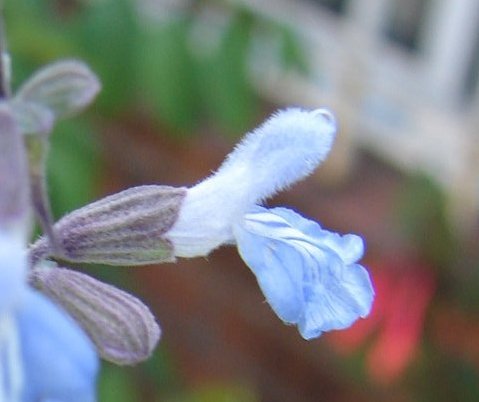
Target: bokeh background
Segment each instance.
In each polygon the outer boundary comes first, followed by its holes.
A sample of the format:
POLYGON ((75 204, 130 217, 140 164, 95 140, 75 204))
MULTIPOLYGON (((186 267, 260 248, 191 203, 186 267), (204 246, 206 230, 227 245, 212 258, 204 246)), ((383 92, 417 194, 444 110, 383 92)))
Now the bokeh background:
POLYGON ((240 137, 278 108, 295 105, 311 108, 326 106, 335 112, 341 129, 331 157, 314 175, 269 201, 269 205, 288 205, 332 230, 362 234, 367 243, 366 260, 378 294, 371 316, 346 331, 331 333, 309 343, 301 339, 295 328, 284 326, 265 302, 253 276, 232 248, 219 249, 206 259, 182 260, 175 264, 137 268, 77 267, 134 293, 152 307, 164 331, 161 343, 150 361, 130 369, 104 364, 99 386, 100 402, 220 402, 479 401, 479 92, 479 2, 471 0, 5 0, 5 12, 15 88, 38 67, 63 57, 83 58, 100 77, 104 87, 96 102, 80 117, 58 124, 53 135, 49 166, 49 187, 56 217, 107 194, 135 185, 156 183, 178 186, 194 184, 214 170, 240 137))

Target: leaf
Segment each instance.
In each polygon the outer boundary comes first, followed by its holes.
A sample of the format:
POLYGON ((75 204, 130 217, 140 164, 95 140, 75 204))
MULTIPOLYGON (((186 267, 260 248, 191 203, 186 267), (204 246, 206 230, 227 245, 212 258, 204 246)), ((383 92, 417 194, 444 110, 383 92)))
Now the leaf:
POLYGON ((13 80, 15 85, 19 82, 23 82, 32 72, 34 68, 58 58, 72 55, 76 53, 75 44, 72 40, 71 29, 65 29, 65 24, 51 12, 51 4, 47 1, 21 0, 5 2, 5 14, 8 25, 8 43, 12 58, 14 71, 13 80))
POLYGON ((104 364, 102 368, 99 384, 99 393, 98 400, 101 401, 128 402, 136 402, 141 400, 132 375, 132 371, 128 370, 124 367, 119 367, 108 364, 104 364))
POLYGON ((283 26, 278 26, 281 36, 281 60, 283 64, 282 67, 287 70, 294 70, 305 75, 308 71, 308 63, 304 52, 300 42, 297 37, 296 33, 287 27, 283 26))
POLYGON ((140 66, 139 83, 143 98, 150 104, 155 114, 154 118, 172 128, 184 133, 192 130, 198 118, 200 107, 194 62, 187 46, 187 37, 189 22, 186 18, 155 25, 151 24, 145 28, 140 46, 139 59, 140 66))
POLYGON ((426 260, 430 261, 439 266, 447 266, 457 258, 457 241, 448 218, 446 198, 444 193, 437 183, 425 174, 419 173, 408 179, 401 190, 397 203, 397 216, 398 228, 426 260))
POLYGON ((75 20, 70 28, 75 32, 79 45, 92 68, 99 76, 103 88, 102 93, 97 102, 99 107, 106 113, 115 114, 132 103, 137 77, 137 61, 136 53, 139 31, 137 17, 133 2, 129 0, 104 0, 96 2, 91 2, 75 20))
POLYGON ((224 33, 217 51, 211 56, 200 61, 202 98, 209 113, 226 130, 237 133, 245 131, 252 124, 257 106, 257 100, 248 77, 248 60, 253 22, 252 16, 246 12, 241 11, 234 16, 224 33))
POLYGON ((85 204, 94 197, 97 181, 99 177, 100 161, 98 146, 91 127, 82 120, 77 119, 59 122, 51 137, 51 148, 48 163, 48 180, 53 212, 57 217, 85 204))

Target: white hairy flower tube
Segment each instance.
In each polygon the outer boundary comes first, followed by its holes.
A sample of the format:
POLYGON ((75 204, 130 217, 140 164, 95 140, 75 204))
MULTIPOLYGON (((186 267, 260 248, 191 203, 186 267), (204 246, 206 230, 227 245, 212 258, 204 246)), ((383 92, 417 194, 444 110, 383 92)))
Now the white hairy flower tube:
POLYGON ((222 244, 234 242, 232 227, 251 206, 269 197, 310 174, 327 156, 332 146, 336 131, 336 122, 331 113, 324 109, 309 111, 297 108, 290 108, 276 113, 258 128, 246 135, 220 167, 216 173, 188 190, 177 220, 166 236, 174 245, 175 256, 184 257, 204 256, 222 244))

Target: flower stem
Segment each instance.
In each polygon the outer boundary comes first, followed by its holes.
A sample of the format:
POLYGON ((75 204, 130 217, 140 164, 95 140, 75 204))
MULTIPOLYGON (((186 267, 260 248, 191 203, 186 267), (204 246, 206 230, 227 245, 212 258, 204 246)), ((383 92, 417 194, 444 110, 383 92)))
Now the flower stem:
POLYGON ((53 221, 47 188, 46 177, 46 156, 48 152, 48 142, 44 137, 36 136, 29 136, 26 142, 29 160, 30 180, 31 197, 34 211, 42 229, 49 239, 52 250, 55 254, 59 251, 56 238, 53 227, 53 221))
POLYGON ((6 34, 4 26, 4 0, 0 0, 0 99, 4 99, 9 97, 11 92, 10 85, 10 79, 11 75, 10 66, 10 57, 7 49, 7 45, 6 34))

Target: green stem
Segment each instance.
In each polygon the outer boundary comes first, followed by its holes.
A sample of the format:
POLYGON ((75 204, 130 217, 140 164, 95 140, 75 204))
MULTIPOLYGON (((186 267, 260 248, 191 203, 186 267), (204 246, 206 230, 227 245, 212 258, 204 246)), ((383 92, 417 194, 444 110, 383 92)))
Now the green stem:
POLYGON ((54 253, 58 250, 57 243, 53 227, 53 220, 48 195, 45 173, 46 169, 46 157, 48 153, 48 140, 42 136, 27 136, 26 144, 28 152, 29 160, 31 197, 34 210, 43 231, 49 239, 51 251, 54 253))
POLYGON ((7 45, 6 34, 4 24, 4 1, 0 0, 0 99, 4 99, 10 97, 11 92, 10 83, 10 78, 11 74, 10 67, 10 59, 9 54, 7 49, 7 45))

